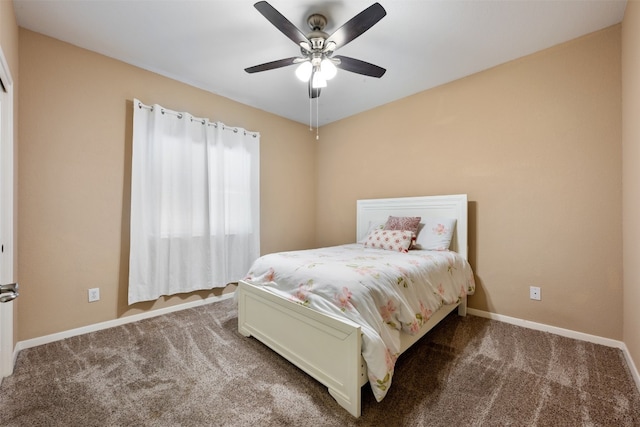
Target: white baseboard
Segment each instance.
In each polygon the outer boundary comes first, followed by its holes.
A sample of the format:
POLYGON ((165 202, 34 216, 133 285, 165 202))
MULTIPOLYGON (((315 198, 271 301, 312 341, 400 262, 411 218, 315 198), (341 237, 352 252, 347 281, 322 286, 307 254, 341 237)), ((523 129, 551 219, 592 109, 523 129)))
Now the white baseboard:
POLYGON ((548 325, 529 321, 522 319, 502 315, 471 308, 467 308, 467 313, 476 316, 486 318, 540 331, 547 332, 566 337, 602 345, 621 349, 624 355, 633 378, 639 391, 640 391, 640 374, 624 342, 606 338, 548 325))
POLYGON ((636 385, 639 391, 640 391, 640 374, 633 359, 626 346, 627 345, 623 343, 624 348, 622 349, 628 364, 629 368, 636 383, 636 385))
POLYGON ((205 299, 181 304, 173 306, 149 311, 112 320, 94 324, 53 334, 18 342, 15 347, 14 352, 14 364, 18 354, 21 350, 57 341, 71 337, 114 327, 178 311, 203 305, 212 303, 233 297, 235 293, 229 293, 218 296, 210 297, 205 299))

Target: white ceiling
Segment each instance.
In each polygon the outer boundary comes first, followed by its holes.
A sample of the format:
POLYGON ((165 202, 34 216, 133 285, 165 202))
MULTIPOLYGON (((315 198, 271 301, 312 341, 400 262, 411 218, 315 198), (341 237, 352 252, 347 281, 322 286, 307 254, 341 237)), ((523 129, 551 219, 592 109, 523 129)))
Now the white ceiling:
MULTIPOLYGON (((14 0, 15 12, 20 26, 117 59, 298 122, 309 124, 309 99, 306 85, 295 78, 293 66, 252 74, 243 71, 246 67, 298 55, 300 49, 279 31, 253 7, 253 0, 14 0)), ((388 14, 369 30, 336 53, 373 63, 388 70, 380 80, 341 70, 322 92, 319 101, 319 124, 323 125, 425 90, 621 22, 627 0, 379 0, 388 14)), ((303 32, 308 33, 306 18, 312 13, 323 13, 328 19, 326 32, 330 34, 375 1, 349 0, 269 0, 270 4, 303 32)), ((143 102, 154 103, 153 98, 143 102)))

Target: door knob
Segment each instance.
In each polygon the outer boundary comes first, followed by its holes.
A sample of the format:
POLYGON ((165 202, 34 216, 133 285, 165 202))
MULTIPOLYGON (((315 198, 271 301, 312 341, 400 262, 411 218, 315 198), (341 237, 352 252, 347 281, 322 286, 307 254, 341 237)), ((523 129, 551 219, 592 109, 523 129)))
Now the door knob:
POLYGON ((19 288, 18 283, 12 283, 10 284, 0 285, 0 303, 8 302, 13 300, 19 296, 18 289, 19 288))

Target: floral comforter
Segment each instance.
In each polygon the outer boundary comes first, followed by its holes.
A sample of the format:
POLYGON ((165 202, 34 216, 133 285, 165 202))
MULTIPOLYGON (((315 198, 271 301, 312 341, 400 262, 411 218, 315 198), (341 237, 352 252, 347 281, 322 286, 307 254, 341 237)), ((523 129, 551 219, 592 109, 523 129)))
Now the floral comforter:
POLYGON ((276 253, 263 256, 253 264, 245 280, 253 284, 262 285, 274 293, 321 312, 346 317, 360 325, 363 333, 362 353, 368 367, 368 376, 374 395, 378 401, 383 399, 391 384, 395 363, 400 351, 400 330, 413 334, 443 305, 458 302, 462 296, 474 293, 475 285, 472 269, 465 259, 455 252, 441 251, 412 250, 406 253, 377 249, 366 248, 361 244, 349 244, 318 249, 276 253))

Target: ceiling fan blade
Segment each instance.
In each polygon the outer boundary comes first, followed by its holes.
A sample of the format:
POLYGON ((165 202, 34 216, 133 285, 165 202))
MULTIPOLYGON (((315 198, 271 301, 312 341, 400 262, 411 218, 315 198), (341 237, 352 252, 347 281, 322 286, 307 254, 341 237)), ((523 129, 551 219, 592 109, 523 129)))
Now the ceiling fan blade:
POLYGON ((324 43, 335 42, 337 46, 336 49, 342 47, 356 38, 369 29, 385 16, 386 16, 386 11, 379 3, 375 3, 355 16, 332 34, 324 43))
POLYGON ((310 43, 307 37, 295 26, 286 18, 266 1, 260 1, 254 4, 254 7, 281 32, 295 43, 299 45, 302 42, 310 43))
POLYGON ((299 58, 295 57, 287 58, 269 62, 250 67, 244 69, 248 73, 252 73, 270 70, 287 66, 295 64, 299 58))
POLYGON ((386 73, 386 69, 370 63, 360 60, 349 57, 341 56, 337 55, 332 57, 340 60, 339 63, 335 64, 337 68, 338 68, 355 73, 372 77, 380 78, 386 73))

